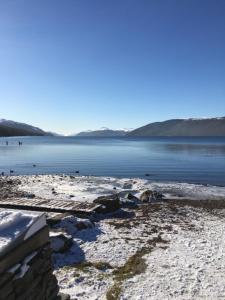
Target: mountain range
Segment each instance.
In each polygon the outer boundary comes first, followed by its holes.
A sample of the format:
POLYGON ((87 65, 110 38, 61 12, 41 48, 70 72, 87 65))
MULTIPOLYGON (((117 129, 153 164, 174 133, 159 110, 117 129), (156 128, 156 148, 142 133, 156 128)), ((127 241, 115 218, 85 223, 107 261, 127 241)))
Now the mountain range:
POLYGON ((129 136, 145 137, 158 136, 225 136, 225 116, 220 118, 215 118, 193 119, 173 119, 161 122, 154 122, 139 128, 132 131, 127 134, 129 136))
POLYGON ((0 119, 0 136, 4 137, 17 136, 42 136, 53 135, 52 133, 46 132, 41 129, 37 127, 32 126, 24 123, 15 122, 10 120, 0 119))
POLYGON ((99 130, 92 130, 81 132, 75 135, 75 136, 92 137, 115 137, 124 136, 129 132, 126 130, 114 130, 106 128, 103 128, 99 130))
MULTIPOLYGON (((125 136, 132 137, 144 137, 167 136, 225 136, 225 117, 220 117, 220 118, 186 119, 174 119, 158 122, 151 123, 141 127, 134 130, 129 130, 125 129, 121 130, 114 130, 106 128, 101 128, 100 130, 86 131, 81 132, 72 136, 89 137, 121 137, 125 136)), ((23 123, 16 122, 3 119, 0 119, 0 136, 50 136, 57 135, 43 130, 39 128, 23 123)))

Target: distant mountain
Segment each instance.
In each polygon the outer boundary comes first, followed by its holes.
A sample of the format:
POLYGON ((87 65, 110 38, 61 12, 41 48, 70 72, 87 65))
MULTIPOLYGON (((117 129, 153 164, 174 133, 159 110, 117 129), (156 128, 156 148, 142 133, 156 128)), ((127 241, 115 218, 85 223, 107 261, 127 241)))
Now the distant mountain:
POLYGON ((89 130, 90 131, 79 132, 81 133, 76 134, 76 136, 91 137, 115 137, 124 136, 129 132, 126 130, 114 130, 106 128, 101 128, 103 129, 93 131, 89 130))
POLYGON ((0 136, 4 137, 17 136, 47 136, 45 135, 51 136, 52 134, 44 131, 37 127, 32 126, 24 123, 21 123, 3 119, 0 119, 0 136))
POLYGON ((138 136, 142 137, 159 136, 225 136, 225 117, 220 118, 215 118, 193 119, 173 119, 161 122, 155 122, 139 128, 132 131, 127 134, 129 136, 138 136))

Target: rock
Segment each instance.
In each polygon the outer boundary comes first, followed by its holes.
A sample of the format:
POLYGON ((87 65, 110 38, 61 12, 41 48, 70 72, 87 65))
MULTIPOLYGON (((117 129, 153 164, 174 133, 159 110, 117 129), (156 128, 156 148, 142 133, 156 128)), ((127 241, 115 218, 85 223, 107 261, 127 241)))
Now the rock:
POLYGON ((59 293, 57 297, 57 300, 70 300, 71 299, 69 295, 67 294, 59 293))
POLYGON ((151 190, 147 190, 143 192, 140 197, 140 200, 145 203, 147 202, 151 202, 152 201, 152 197, 153 193, 151 190))
POLYGON ((124 197, 120 198, 120 203, 122 207, 127 208, 136 208, 138 207, 137 205, 139 201, 140 203, 140 200, 131 193, 126 193, 124 197))
POLYGON ((147 190, 143 192, 140 197, 140 200, 145 203, 148 202, 161 201, 163 199, 163 195, 160 193, 156 191, 148 190, 147 190))
POLYGON ((136 208, 138 207, 136 202, 128 199, 122 198, 124 199, 120 199, 120 201, 121 207, 125 208, 129 208, 133 209, 131 208, 136 208))
POLYGON ((93 228, 94 226, 94 224, 89 220, 82 220, 84 221, 79 220, 78 220, 76 225, 75 223, 75 225, 78 230, 82 230, 90 228, 93 228))
POLYGON ((26 198, 31 199, 35 198, 35 194, 26 192, 23 192, 22 196, 26 198))
POLYGON ((71 248, 72 244, 73 244, 72 237, 65 235, 64 235, 61 233, 58 234, 50 237, 51 247, 53 251, 53 252, 58 253, 63 253, 67 251, 71 248))
POLYGON ((72 236, 77 233, 78 230, 90 229, 95 227, 95 225, 92 221, 88 219, 84 219, 78 218, 73 215, 69 215, 67 216, 61 220, 61 222, 55 225, 54 228, 55 229, 61 229, 65 230, 68 235, 72 235, 72 236))
POLYGON ((119 198, 117 194, 114 195, 102 196, 101 196, 94 200, 93 202, 97 204, 101 204, 102 206, 97 209, 97 212, 101 213, 105 213, 112 212, 119 209, 120 207, 120 202, 119 198))
POLYGON ((47 217, 47 224, 50 226, 48 227, 52 227, 61 222, 61 220, 69 215, 68 213, 58 213, 52 216, 50 213, 47 217))
POLYGON ((132 189, 132 183, 126 182, 125 184, 124 182, 123 189, 132 189))
POLYGON ((138 203, 139 199, 131 193, 127 193, 125 196, 125 198, 130 200, 137 201, 138 203))

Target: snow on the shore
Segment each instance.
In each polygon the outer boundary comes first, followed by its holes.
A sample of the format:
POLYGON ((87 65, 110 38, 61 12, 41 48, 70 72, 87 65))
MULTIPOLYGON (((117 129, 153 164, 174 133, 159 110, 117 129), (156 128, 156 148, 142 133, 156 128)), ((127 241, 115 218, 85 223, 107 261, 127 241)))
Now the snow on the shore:
POLYGON ((49 199, 59 199, 66 200, 68 199, 78 201, 86 201, 91 202, 99 196, 109 194, 125 191, 130 191, 137 196, 146 189, 151 189, 159 191, 169 198, 177 198, 200 199, 202 200, 207 199, 225 199, 225 187, 200 185, 187 183, 163 182, 152 182, 148 180, 138 178, 134 179, 125 178, 121 179, 110 177, 77 176, 41 175, 36 175, 32 176, 17 176, 21 181, 20 189, 34 194, 38 197, 49 199))
POLYGON ((170 241, 170 247, 165 250, 159 248, 145 256, 147 265, 148 266, 146 272, 130 279, 124 284, 121 299, 145 300, 150 299, 154 300, 163 299, 225 299, 225 279, 223 275, 225 267, 225 256, 224 252, 225 246, 225 224, 223 220, 211 215, 204 215, 200 222, 201 230, 197 231, 180 231, 178 235, 171 234, 166 236, 170 241))
MULTIPOLYGON (((73 299, 104 300, 108 290, 113 284, 113 277, 111 273, 113 269, 107 269, 104 271, 97 270, 94 266, 95 263, 106 263, 112 266, 112 268, 116 268, 126 263, 127 259, 136 253, 136 252, 145 242, 143 237, 143 242, 138 241, 143 229, 138 228, 126 233, 122 231, 119 231, 105 221, 101 221, 96 223, 95 227, 75 232, 72 236, 73 238, 74 244, 70 250, 64 254, 53 254, 53 260, 55 268, 54 274, 56 275, 60 288, 61 292, 70 294, 72 300, 73 299), (94 265, 85 269, 73 267, 74 264, 79 263, 87 262, 94 265)), ((64 229, 65 227, 65 220, 64 222, 64 229)))
MULTIPOLYGON (((129 218, 126 226, 119 224, 127 219, 110 215, 96 222, 94 227, 89 226, 81 231, 74 227, 79 220, 74 217, 65 217, 54 229, 52 235, 55 229, 69 235, 73 241, 72 247, 64 253, 53 253, 54 271, 57 278, 61 292, 70 294, 71 299, 88 300, 106 299, 106 293, 114 284, 113 270, 125 265, 132 256, 148 244, 149 240, 156 238, 159 234, 166 243, 162 245, 157 242, 152 249, 143 256, 147 267, 142 273, 125 279, 121 284, 121 294, 119 299, 123 300, 174 299, 182 300, 201 299, 225 299, 225 281, 224 277, 225 259, 224 250, 225 246, 224 231, 225 233, 224 208, 219 209, 221 214, 216 214, 212 211, 188 206, 172 207, 166 202, 161 205, 159 210, 154 210, 145 215, 146 211, 134 210, 135 218, 129 218), (95 267, 99 263, 105 263, 111 266, 102 271, 95 267), (89 262, 87 267, 74 265, 74 264, 89 262)), ((37 176, 18 176, 22 184, 18 187, 22 190, 33 193, 38 197, 46 199, 69 199, 81 201, 92 201, 99 196, 107 194, 129 192, 139 196, 141 192, 147 189, 152 189, 161 192, 169 198, 185 199, 212 199, 216 200, 225 199, 225 187, 208 186, 183 183, 163 183, 140 179, 121 179, 106 177, 64 176, 42 175, 37 176)))
POLYGON ((187 209, 182 212, 186 212, 186 217, 181 221, 180 216, 171 215, 171 223, 166 219, 164 224, 156 214, 153 219, 142 220, 131 228, 117 228, 110 224, 110 220, 103 220, 96 224, 96 227, 76 232, 73 237, 75 243, 71 250, 64 255, 55 256, 55 272, 62 292, 70 294, 72 299, 87 299, 91 300, 106 299, 106 294, 114 282, 111 268, 103 272, 91 266, 85 269, 73 267, 73 263, 86 261, 92 263, 104 262, 110 264, 114 270, 126 263, 128 259, 144 246, 148 240, 156 237, 157 233, 151 233, 151 226, 155 224, 162 225, 160 230, 163 240, 167 241, 166 246, 160 243, 144 256, 148 268, 141 273, 122 282, 122 291, 119 299, 128 300, 141 300, 176 299, 180 300, 203 299, 225 299, 225 280, 223 275, 225 266, 225 257, 224 253, 225 243, 224 235, 225 229, 225 222, 222 218, 200 210, 187 209), (172 225, 172 230, 165 230, 168 225, 172 225), (194 225, 194 229, 188 229, 188 224, 194 225), (56 266, 59 261, 62 267, 56 266))

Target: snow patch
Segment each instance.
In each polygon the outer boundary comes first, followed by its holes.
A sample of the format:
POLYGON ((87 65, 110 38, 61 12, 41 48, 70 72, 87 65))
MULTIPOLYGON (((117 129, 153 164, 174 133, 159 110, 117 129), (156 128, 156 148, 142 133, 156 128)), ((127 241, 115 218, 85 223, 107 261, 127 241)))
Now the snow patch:
POLYGON ((53 197, 57 200, 69 200, 85 202, 91 202, 98 197, 104 195, 108 195, 118 193, 123 193, 130 192, 136 196, 139 197, 141 193, 147 189, 155 190, 163 194, 168 198, 179 198, 181 199, 186 198, 196 200, 214 200, 225 199, 225 187, 207 185, 171 182, 151 182, 153 181, 137 178, 132 179, 126 178, 121 179, 110 177, 76 176, 64 176, 42 175, 35 176, 17 176, 22 181, 18 189, 31 193, 33 193, 38 197, 45 199, 52 199, 53 197))
POLYGON ((46 224, 44 216, 43 219, 42 217, 40 223, 39 221, 40 213, 20 211, 4 210, 5 211, 0 211, 0 252, 4 250, 9 244, 18 238, 26 232, 29 227, 30 227, 24 238, 25 239, 29 238, 32 235, 46 224), (37 224, 35 224, 35 221, 37 221, 37 224), (32 229, 32 225, 34 226, 32 229))

